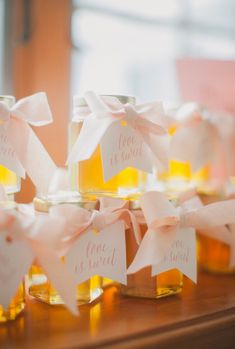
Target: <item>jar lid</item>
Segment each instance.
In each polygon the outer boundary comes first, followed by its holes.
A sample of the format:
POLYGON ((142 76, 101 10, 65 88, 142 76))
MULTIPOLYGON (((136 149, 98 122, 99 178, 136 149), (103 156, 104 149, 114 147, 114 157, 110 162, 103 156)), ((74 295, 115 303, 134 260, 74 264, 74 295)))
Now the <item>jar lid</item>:
MULTIPOLYGON (((116 98, 123 104, 129 103, 134 105, 136 103, 136 99, 134 96, 118 95, 100 95, 100 97, 114 97, 116 98)), ((73 96, 73 107, 88 107, 87 103, 84 97, 78 95, 74 95, 76 96, 73 96)))
POLYGON ((17 207, 17 206, 16 202, 12 201, 0 201, 0 209, 5 210, 9 210, 16 209, 17 207))
POLYGON ((33 200, 33 204, 36 211, 43 212, 45 213, 48 212, 50 207, 62 204, 72 204, 85 209, 90 210, 96 209, 97 205, 97 201, 95 198, 91 197, 82 197, 79 193, 75 192, 67 191, 59 191, 61 192, 50 194, 46 196, 39 195, 34 198, 33 200))
POLYGON ((0 102, 2 102, 8 106, 8 107, 12 107, 15 103, 15 98, 14 96, 6 95, 0 95, 0 102))

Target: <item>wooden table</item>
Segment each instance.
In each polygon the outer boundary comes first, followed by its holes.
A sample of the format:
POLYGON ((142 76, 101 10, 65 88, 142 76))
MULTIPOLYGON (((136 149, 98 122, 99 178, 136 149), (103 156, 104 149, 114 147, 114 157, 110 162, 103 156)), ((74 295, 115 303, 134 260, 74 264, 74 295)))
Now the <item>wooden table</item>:
POLYGON ((197 286, 185 278, 184 290, 180 295, 157 300, 130 298, 121 297, 114 286, 106 290, 100 301, 92 305, 80 307, 81 314, 79 318, 74 317, 63 307, 51 307, 31 299, 27 301, 27 309, 16 321, 0 326, 0 349, 14 348, 21 349, 31 348, 35 349, 74 348, 155 348, 159 349, 166 348, 184 349, 217 348, 235 348, 235 276, 217 276, 201 274, 197 286))

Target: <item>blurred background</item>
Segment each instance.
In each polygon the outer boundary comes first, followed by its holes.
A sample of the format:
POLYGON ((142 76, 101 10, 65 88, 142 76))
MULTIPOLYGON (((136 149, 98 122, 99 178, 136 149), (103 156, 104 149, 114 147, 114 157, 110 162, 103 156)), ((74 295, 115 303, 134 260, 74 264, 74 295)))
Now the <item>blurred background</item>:
MULTIPOLYGON (((235 73, 235 0, 83 0, 0 0, 0 94, 12 94, 19 98, 42 90, 47 92, 54 118, 54 124, 35 130, 57 164, 64 165, 67 151, 67 124, 70 117, 72 96, 92 89, 101 94, 124 94, 135 95, 139 102, 154 100, 162 100, 176 104, 183 100, 195 100, 209 105, 211 108, 235 112, 235 103, 233 96, 235 73)), ((23 182, 23 189, 19 196, 20 201, 31 200, 33 189, 32 183, 28 180, 23 182)))

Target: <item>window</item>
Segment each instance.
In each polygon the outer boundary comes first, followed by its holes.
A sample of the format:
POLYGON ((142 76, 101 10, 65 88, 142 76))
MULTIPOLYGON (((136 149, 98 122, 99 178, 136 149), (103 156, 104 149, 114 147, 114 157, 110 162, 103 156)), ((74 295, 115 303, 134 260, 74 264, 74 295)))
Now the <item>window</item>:
POLYGON ((73 0, 74 10, 72 18, 72 39, 74 46, 72 54, 72 94, 77 93, 81 94, 88 89, 94 89, 97 93, 120 94, 127 94, 136 95, 139 100, 161 99, 175 101, 179 100, 175 60, 179 57, 185 56, 224 59, 235 59, 235 4, 233 0, 224 1, 220 0, 132 0, 73 0))

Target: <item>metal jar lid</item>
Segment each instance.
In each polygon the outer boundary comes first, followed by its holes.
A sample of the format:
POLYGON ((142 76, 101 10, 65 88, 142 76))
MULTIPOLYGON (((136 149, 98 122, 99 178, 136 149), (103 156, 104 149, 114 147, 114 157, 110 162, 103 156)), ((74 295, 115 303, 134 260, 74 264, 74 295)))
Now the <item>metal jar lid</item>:
MULTIPOLYGON (((73 117, 78 121, 83 121, 86 117, 86 116, 90 114, 90 110, 84 97, 83 97, 76 95, 73 98, 73 117)), ((108 99, 113 97, 117 98, 122 104, 130 103, 129 104, 135 105, 136 101, 135 97, 131 96, 119 95, 100 95, 100 96, 102 99, 103 97, 107 104, 108 103, 108 99)))
POLYGON ((68 191, 62 191, 57 193, 49 194, 47 196, 43 196, 39 195, 34 198, 33 203, 35 210, 41 212, 47 213, 48 212, 50 207, 62 204, 72 204, 79 207, 89 210, 91 210, 96 209, 98 204, 96 199, 92 197, 82 197, 79 193, 75 192, 68 191))
POLYGON ((17 205, 16 202, 12 201, 0 201, 0 209, 3 210, 10 210, 17 209, 17 205))
POLYGON ((15 103, 15 98, 14 96, 6 95, 0 95, 0 102, 2 102, 8 106, 9 108, 13 106, 15 103))
MULTIPOLYGON (((116 98, 123 104, 129 103, 135 105, 136 101, 136 99, 134 96, 118 95, 100 95, 100 97, 114 97, 116 98)), ((74 108, 83 107, 88 107, 87 103, 84 97, 78 95, 74 95, 76 96, 73 96, 73 106, 74 108)))

